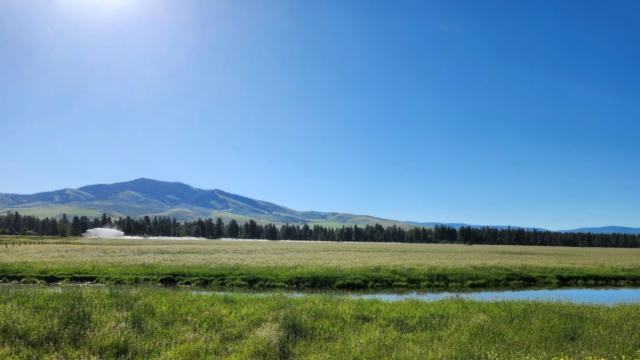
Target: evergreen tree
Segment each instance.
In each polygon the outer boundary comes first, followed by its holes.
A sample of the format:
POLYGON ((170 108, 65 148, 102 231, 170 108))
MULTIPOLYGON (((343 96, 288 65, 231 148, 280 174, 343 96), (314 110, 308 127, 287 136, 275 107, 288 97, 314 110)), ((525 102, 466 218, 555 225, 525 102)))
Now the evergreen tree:
POLYGON ((236 220, 232 219, 227 226, 227 228, 226 235, 231 238, 238 238, 239 232, 239 226, 236 220))
POLYGON ((214 235, 215 238, 221 238, 225 236, 225 227, 224 223, 221 218, 217 218, 215 226, 214 235))
POLYGON ((76 216, 74 216, 72 220, 71 227, 71 235, 74 236, 78 236, 82 234, 83 233, 82 226, 80 219, 76 216))

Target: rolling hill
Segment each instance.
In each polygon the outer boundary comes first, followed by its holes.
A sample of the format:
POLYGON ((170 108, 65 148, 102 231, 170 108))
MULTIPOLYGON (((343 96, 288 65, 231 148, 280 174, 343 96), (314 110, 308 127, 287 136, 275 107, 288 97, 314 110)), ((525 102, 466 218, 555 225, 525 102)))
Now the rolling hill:
MULTIPOLYGON (((65 189, 28 195, 8 194, 0 194, 0 212, 17 211, 23 214, 45 217, 58 217, 62 214, 95 217, 105 213, 113 217, 126 216, 138 217, 147 215, 173 217, 179 220, 190 220, 209 217, 219 217, 227 221, 232 218, 241 221, 252 219, 261 222, 315 224, 328 226, 380 224, 384 226, 398 225, 404 227, 418 226, 431 227, 438 225, 447 225, 457 229, 462 226, 481 227, 486 225, 469 225, 461 223, 421 222, 409 221, 405 222, 349 213, 308 211, 298 211, 273 203, 230 193, 218 189, 210 190, 199 189, 179 182, 167 182, 141 178, 132 181, 109 184, 88 185, 77 189, 65 189)), ((564 230, 568 232, 616 233, 640 234, 640 228, 612 226, 564 230)), ((488 226, 503 229, 507 226, 488 226)), ((529 230, 535 229, 524 227, 529 230)))
POLYGON ((251 219, 264 222, 287 223, 300 223, 330 225, 355 224, 361 225, 378 223, 386 225, 412 226, 403 222, 362 215, 332 212, 298 211, 269 202, 257 200, 216 189, 212 190, 203 190, 178 182, 167 182, 142 178, 131 181, 109 184, 90 185, 75 189, 65 189, 28 195, 8 194, 0 194, 0 211, 17 211, 23 214, 40 216, 83 215, 94 217, 105 213, 113 217, 154 215, 174 217, 180 220, 190 220, 202 217, 220 217, 226 220, 233 218, 241 221, 251 219))

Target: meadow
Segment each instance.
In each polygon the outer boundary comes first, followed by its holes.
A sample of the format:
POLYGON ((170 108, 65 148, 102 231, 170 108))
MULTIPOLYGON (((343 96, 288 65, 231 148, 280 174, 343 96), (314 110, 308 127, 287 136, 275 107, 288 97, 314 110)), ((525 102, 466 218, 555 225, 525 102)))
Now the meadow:
POLYGON ((44 263, 56 265, 83 264, 135 265, 144 264, 167 265, 230 266, 319 266, 347 268, 366 267, 535 267, 549 268, 616 268, 621 269, 640 268, 640 249, 613 248, 494 245, 428 244, 386 243, 321 242, 305 241, 187 240, 121 239, 108 239, 25 237, 0 236, 0 263, 44 263), (3 248, 2 243, 19 243, 23 246, 3 248), (58 246, 45 246, 37 242, 54 244, 58 246))
POLYGON ((258 296, 199 293, 200 288, 229 289, 363 290, 372 289, 466 289, 583 286, 640 286, 640 249, 514 246, 266 241, 51 238, 0 236, 0 359, 188 359, 195 358, 254 359, 640 359, 640 305, 601 306, 520 301, 508 302, 480 302, 452 299, 428 303, 417 301, 388 302, 321 295, 290 297, 276 293, 258 296), (79 286, 75 283, 107 284, 79 286))
POLYGON ((155 287, 100 286, 84 287, 54 287, 3 285, 0 289, 0 358, 23 359, 198 359, 206 358, 229 359, 579 359, 640 359, 640 305, 622 305, 610 307, 552 303, 514 302, 473 302, 454 299, 429 303, 410 301, 387 303, 379 301, 315 296, 296 298, 282 296, 198 295, 185 290, 174 290, 155 287))
POLYGON ((640 286, 640 249, 476 245, 312 242, 228 240, 73 239, 2 237, 0 244, 0 280, 7 282, 86 282, 135 284, 194 285, 226 288, 357 289, 401 288, 418 289, 440 288, 545 287, 572 286, 640 286))

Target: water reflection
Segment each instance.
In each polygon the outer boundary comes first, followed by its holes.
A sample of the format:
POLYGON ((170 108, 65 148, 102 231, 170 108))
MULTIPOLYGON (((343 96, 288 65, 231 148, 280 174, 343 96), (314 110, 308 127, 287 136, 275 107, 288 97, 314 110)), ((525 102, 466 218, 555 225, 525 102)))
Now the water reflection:
POLYGON ((604 289, 547 289, 500 291, 456 292, 419 292, 397 293, 384 292, 376 293, 315 292, 234 292, 212 291, 191 291, 195 294, 222 294, 252 296, 283 295, 293 297, 299 297, 319 295, 360 299, 373 299, 391 302, 407 300, 414 300, 430 302, 446 299, 456 298, 479 301, 531 301, 554 302, 566 302, 584 304, 613 305, 618 304, 640 304, 640 289, 628 288, 606 288, 604 289))

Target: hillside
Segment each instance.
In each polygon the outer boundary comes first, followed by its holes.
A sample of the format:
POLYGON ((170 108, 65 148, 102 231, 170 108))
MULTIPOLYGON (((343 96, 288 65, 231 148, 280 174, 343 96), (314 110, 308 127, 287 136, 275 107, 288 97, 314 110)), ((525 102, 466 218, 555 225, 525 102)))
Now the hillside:
MULTIPOLYGON (((227 221, 233 218, 240 221, 251 219, 261 222, 315 224, 328 226, 380 224, 384 226, 398 225, 404 227, 419 226, 432 227, 436 225, 446 225, 457 229, 462 226, 481 227, 486 225, 470 225, 462 223, 420 222, 409 221, 405 222, 368 216, 336 212, 299 211, 269 202, 234 194, 217 189, 207 190, 196 188, 180 182, 167 182, 141 178, 132 181, 109 184, 88 185, 77 189, 64 189, 27 195, 9 194, 0 194, 0 212, 17 211, 23 214, 45 217, 57 217, 63 214, 96 217, 104 213, 113 217, 126 216, 138 217, 147 215, 173 217, 179 220, 190 220, 209 217, 219 217, 227 221)), ((608 226, 564 230, 568 232, 616 233, 640 234, 640 228, 616 226, 608 226)), ((507 226, 488 225, 501 230, 507 226)), ((533 230, 534 228, 525 227, 522 229, 533 230)), ((534 229, 543 231, 546 229, 536 228, 534 229)), ((512 226, 513 230, 520 227, 512 226)))
POLYGON ((257 200, 216 189, 212 190, 203 190, 178 182, 167 182, 142 178, 131 181, 111 184, 88 185, 77 189, 65 189, 28 195, 8 194, 0 194, 0 211, 17 211, 24 214, 42 216, 78 215, 95 216, 105 213, 113 217, 124 216, 137 217, 147 215, 152 216, 156 215, 174 217, 180 220, 190 220, 202 217, 220 217, 226 220, 233 218, 240 220, 254 219, 260 221, 282 223, 300 223, 330 225, 355 224, 373 224, 411 226, 402 222, 361 215, 333 212, 299 211, 265 201, 257 200))

